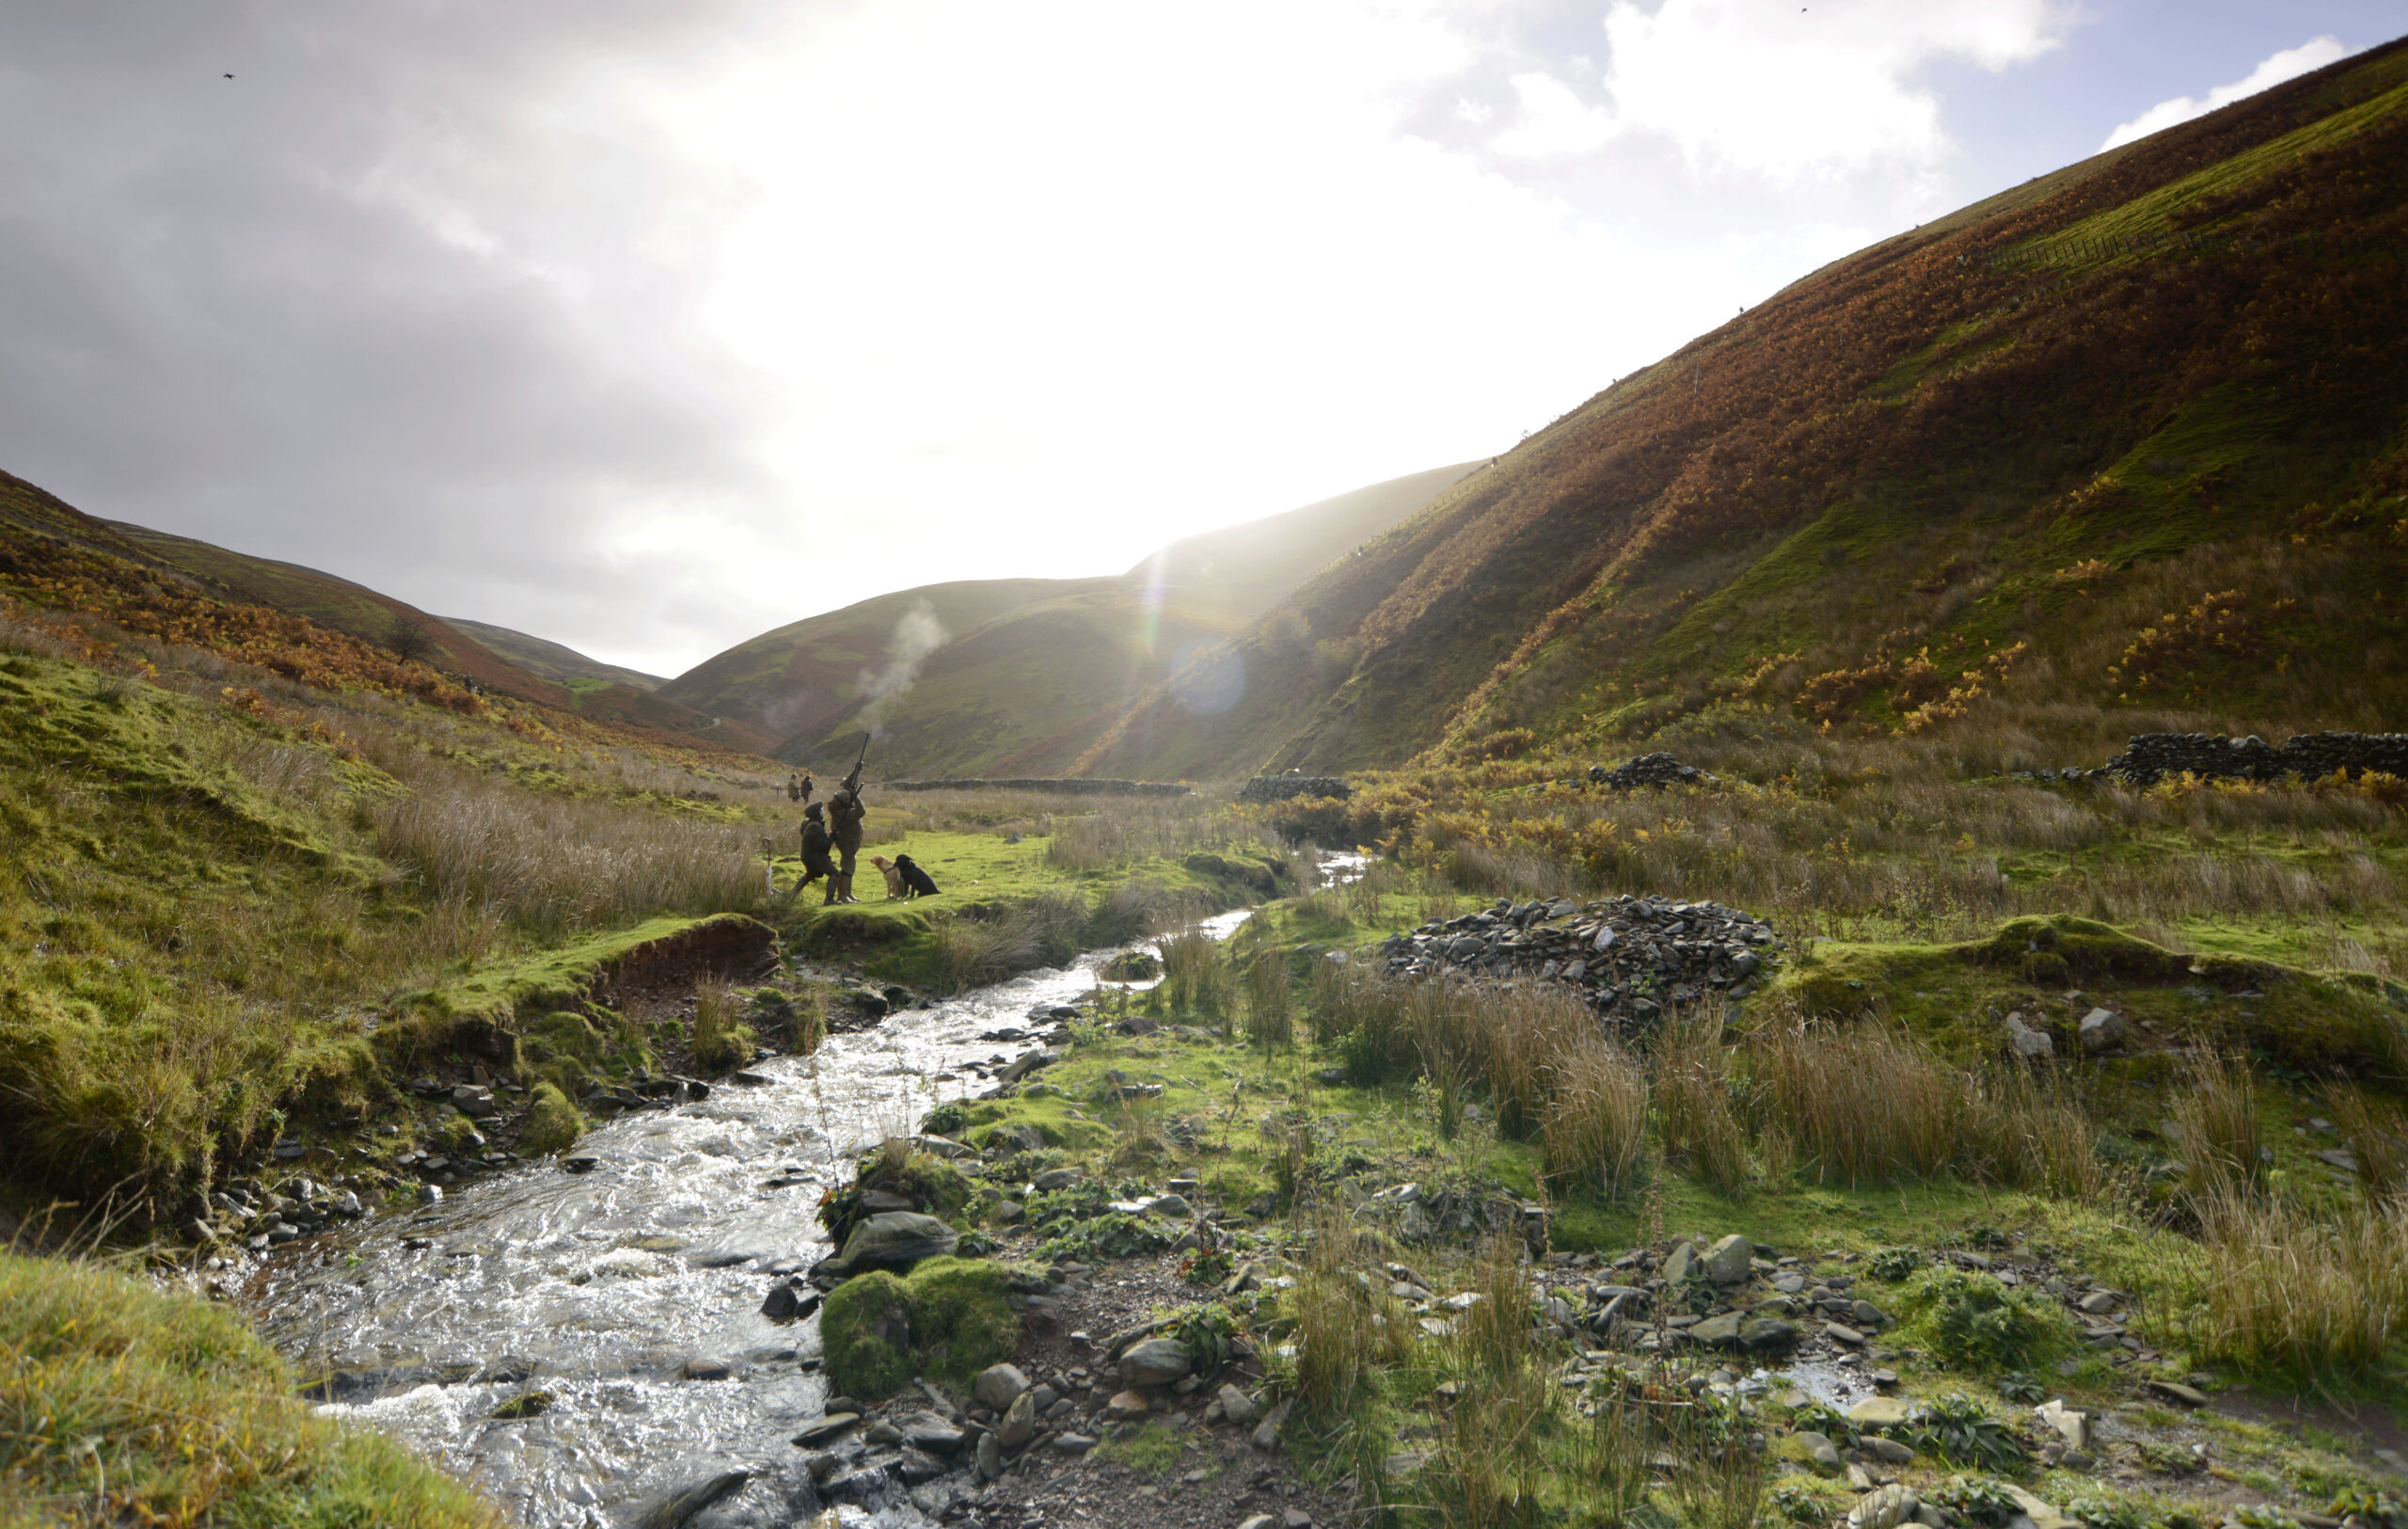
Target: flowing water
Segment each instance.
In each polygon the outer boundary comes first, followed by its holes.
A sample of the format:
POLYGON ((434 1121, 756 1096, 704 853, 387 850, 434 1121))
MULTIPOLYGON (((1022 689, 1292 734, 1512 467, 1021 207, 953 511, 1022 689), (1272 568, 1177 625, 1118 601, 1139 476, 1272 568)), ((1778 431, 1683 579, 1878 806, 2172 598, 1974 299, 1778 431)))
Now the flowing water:
MULTIPOLYGON (((1109 951, 886 1019, 876 1027, 829 1038, 816 1056, 763 1062, 764 1086, 719 1086, 706 1100, 631 1115, 594 1129, 577 1150, 600 1161, 585 1174, 540 1161, 463 1186, 439 1204, 322 1235, 261 1264, 246 1291, 263 1331, 308 1372, 331 1378, 327 1412, 388 1431, 476 1485, 528 1525, 614 1524, 657 1495, 730 1467, 789 1471, 800 1455, 789 1437, 823 1410, 816 1319, 780 1325, 758 1313, 775 1265, 804 1267, 832 1251, 815 1216, 822 1189, 844 1179, 859 1154, 888 1136, 911 1131, 932 1106, 990 1086, 978 1071, 1028 1050, 1032 1041, 994 1036, 1031 1027, 1031 1011, 1090 993, 1109 951), (493 1420, 493 1409, 533 1388, 552 1394, 550 1410, 522 1421, 493 1420), (728 1379, 688 1378, 689 1365, 707 1360, 731 1367, 728 1379)), ((1224 936, 1248 916, 1239 911, 1206 923, 1224 936)))

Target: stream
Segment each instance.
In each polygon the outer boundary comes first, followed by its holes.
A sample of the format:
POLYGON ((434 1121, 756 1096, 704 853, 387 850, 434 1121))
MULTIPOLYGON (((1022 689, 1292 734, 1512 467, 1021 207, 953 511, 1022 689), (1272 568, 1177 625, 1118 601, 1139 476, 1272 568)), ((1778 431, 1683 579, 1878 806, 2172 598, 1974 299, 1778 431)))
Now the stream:
MULTIPOLYGON (((1036 1028, 1031 1013, 1091 993, 1109 949, 828 1038, 816 1056, 772 1058, 754 1068, 767 1084, 716 1086, 707 1099, 626 1116, 594 1128, 575 1150, 599 1163, 582 1174, 540 1160, 462 1186, 435 1206, 373 1218, 301 1242, 260 1264, 245 1293, 263 1332, 308 1375, 330 1377, 325 1412, 388 1432, 471 1483, 528 1526, 618 1524, 660 1495, 732 1468, 781 1478, 800 1457, 790 1437, 823 1410, 816 1317, 781 1325, 759 1314, 773 1271, 808 1266, 832 1250, 815 1217, 822 1189, 848 1177, 854 1158, 887 1136, 910 1133, 934 1105, 990 1088, 990 1073, 1034 1043, 994 1034, 1036 1028), (552 1394, 550 1410, 520 1421, 494 1420, 493 1410, 531 1388, 552 1394)), ((1250 916, 1244 909, 1205 922, 1224 937, 1250 916)), ((889 1522, 921 1521, 907 1505, 889 1522)))

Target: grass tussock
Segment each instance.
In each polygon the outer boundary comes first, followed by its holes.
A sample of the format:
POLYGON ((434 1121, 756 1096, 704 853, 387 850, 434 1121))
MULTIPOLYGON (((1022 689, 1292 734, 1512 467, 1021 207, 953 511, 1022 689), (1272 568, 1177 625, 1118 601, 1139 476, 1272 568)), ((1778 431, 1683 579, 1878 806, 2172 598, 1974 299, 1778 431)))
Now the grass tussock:
POLYGON ((2408 1187, 2408 1118, 2396 1104, 2372 1097, 2355 1086, 2337 1089, 2329 1101, 2332 1115, 2357 1165, 2357 1182, 2368 1200, 2381 1202, 2397 1201, 2408 1187))
POLYGON ((1542 1110, 1541 1138, 1543 1155, 1549 1176, 1610 1201, 1621 1197, 1642 1182, 1647 1157, 1648 1079, 1641 1068, 1615 1045, 1600 1037, 1567 1047, 1552 1060, 1548 1094, 1542 1110))
POLYGON ((1239 1004, 1239 982, 1224 945, 1199 929, 1189 929, 1166 936, 1158 943, 1163 964, 1163 980, 1153 992, 1173 1011, 1210 1020, 1227 1021, 1236 1014, 1239 1004))
POLYGON ((532 1091, 528 1119, 521 1132, 519 1146, 523 1153, 543 1155, 562 1153, 573 1145, 583 1136, 588 1123, 568 1096, 555 1083, 539 1081, 532 1091))
POLYGON ((2188 1169, 2195 1198, 2220 1202, 2256 1195, 2265 1185, 2265 1140, 2255 1082, 2245 1065, 2211 1049, 2194 1057, 2186 1085, 2174 1099, 2171 1112, 2172 1140, 2188 1169))
POLYGON ((2356 1205, 2337 1216, 2300 1204, 2289 1197, 2249 1192, 2237 1177, 2211 1184, 2195 1201, 2200 1243, 2190 1337, 2203 1354, 2259 1370, 2308 1379, 2350 1383, 2377 1372, 2408 1331, 2408 1210, 2396 1200, 2356 1205))
POLYGON ((1275 945, 1259 949, 1245 964, 1244 1033, 1248 1043, 1265 1051, 1284 1049, 1294 1043, 1295 1025, 1287 952, 1275 945))
POLYGON ((233 1310, 184 1296, 164 1296, 91 1264, 0 1254, 0 1472, 11 1521, 268 1528, 291 1524, 376 1523, 413 1529, 496 1529, 499 1516, 466 1488, 374 1430, 346 1427, 317 1416, 294 1395, 291 1373, 233 1310))
POLYGON ((1731 1051, 1722 1044, 1722 1021, 1719 1012, 1702 1012, 1671 1018, 1656 1034, 1652 1059, 1653 1095, 1667 1155, 1678 1159, 1691 1174, 1724 1195, 1736 1197, 1747 1192, 1751 1179, 1748 1137, 1734 1091, 1731 1051))
POLYGON ((752 1060, 757 1043, 752 1030, 740 1020, 744 1000, 733 984, 723 980, 705 980, 696 988, 689 1047, 694 1065, 706 1075, 717 1075, 746 1065, 752 1060))

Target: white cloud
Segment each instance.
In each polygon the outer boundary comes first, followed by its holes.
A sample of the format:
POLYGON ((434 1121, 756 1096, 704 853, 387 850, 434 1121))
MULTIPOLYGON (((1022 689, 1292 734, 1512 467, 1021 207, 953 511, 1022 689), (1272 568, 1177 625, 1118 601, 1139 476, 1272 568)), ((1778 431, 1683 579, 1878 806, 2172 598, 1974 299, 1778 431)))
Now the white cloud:
POLYGON ((1756 0, 1668 0, 1652 15, 1626 0, 1618 0, 1604 20, 1611 53, 1603 82, 1619 128, 1668 136, 1694 167, 1724 167, 1782 181, 1856 173, 1881 167, 1931 171, 1950 151, 1936 96, 1916 79, 1920 71, 1940 60, 1961 60, 1991 72, 2032 61, 2055 47, 2070 16, 2058 0, 1966 0, 1940 6, 1925 0, 1821 0, 1795 12, 1756 0))
POLYGON ((1513 75, 1510 82, 1519 103, 1519 115, 1513 125, 1491 140, 1490 148, 1513 158, 1585 153, 1604 145, 1618 130, 1614 116, 1601 108, 1584 104, 1568 87, 1545 72, 1533 72, 1513 75))
POLYGON ((2159 103, 2131 120, 2116 127, 2100 146, 2102 151, 2117 148, 2182 122, 2187 121, 2330 64, 2355 52, 2328 33, 2294 48, 2280 51, 2264 59, 2242 80, 2211 88, 2203 99, 2182 96, 2159 103))

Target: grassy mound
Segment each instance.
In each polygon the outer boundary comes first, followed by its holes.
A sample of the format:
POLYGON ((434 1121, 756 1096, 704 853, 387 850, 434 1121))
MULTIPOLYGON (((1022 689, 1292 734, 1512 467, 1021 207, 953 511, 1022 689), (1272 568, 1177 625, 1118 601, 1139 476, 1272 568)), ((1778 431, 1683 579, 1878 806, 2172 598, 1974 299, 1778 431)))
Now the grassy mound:
POLYGON ((1011 1356, 1019 1326, 1009 1303, 1009 1276, 1002 1266, 977 1260, 941 1258, 926 1261, 905 1278, 879 1270, 851 1279, 830 1296, 820 1321, 828 1376, 838 1392, 864 1400, 882 1399, 920 1374, 956 1384, 965 1383, 981 1370, 1011 1356))
POLYGON ((0 1490, 5 1522, 135 1522, 166 1526, 490 1526, 500 1521, 489 1505, 391 1440, 319 1418, 292 1395, 293 1377, 234 1313, 185 1296, 162 1296, 120 1275, 85 1265, 0 1255, 0 1490))

